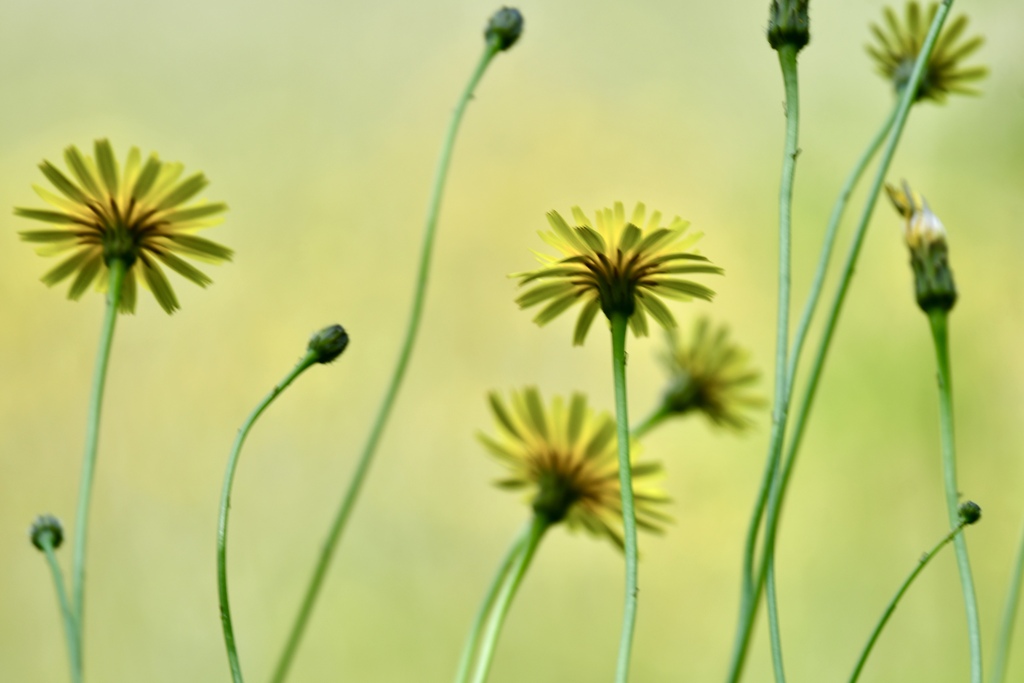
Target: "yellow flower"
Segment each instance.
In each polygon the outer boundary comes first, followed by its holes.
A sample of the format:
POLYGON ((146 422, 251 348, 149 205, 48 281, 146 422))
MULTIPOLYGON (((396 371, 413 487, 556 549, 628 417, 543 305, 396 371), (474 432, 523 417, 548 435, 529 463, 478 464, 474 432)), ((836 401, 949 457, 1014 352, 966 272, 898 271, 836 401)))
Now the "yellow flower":
POLYGON ((926 200, 920 195, 912 191, 908 184, 904 180, 902 190, 886 182, 886 190, 896 209, 905 220, 904 229, 904 238, 907 245, 911 250, 919 250, 938 243, 946 243, 946 229, 938 218, 931 210, 926 200))
POLYGON ((761 373, 748 364, 749 354, 730 340, 728 328, 723 325, 714 330, 707 318, 700 318, 694 327, 691 340, 687 345, 674 330, 669 330, 669 350, 662 358, 670 374, 670 382, 663 399, 666 410, 671 414, 681 415, 695 411, 702 413, 715 425, 743 430, 752 424, 745 414, 747 410, 764 406, 766 401, 761 397, 748 392, 749 387, 758 381, 761 373))
MULTIPOLYGON (((499 487, 513 490, 528 489, 533 510, 552 524, 565 520, 571 529, 583 528, 596 536, 608 538, 621 549, 623 545, 621 526, 622 520, 615 420, 606 413, 595 415, 582 394, 574 394, 567 404, 556 396, 546 409, 539 391, 533 387, 511 392, 511 411, 496 391, 488 395, 499 431, 499 438, 492 438, 481 433, 479 438, 510 472, 510 476, 496 483, 499 487)), ((651 531, 660 531, 669 518, 655 508, 669 499, 650 482, 662 471, 659 463, 633 463, 632 469, 638 526, 651 531)))
POLYGON ((949 252, 944 225, 932 211, 923 197, 913 192, 905 180, 901 190, 887 183, 886 189, 897 210, 904 219, 904 239, 910 252, 910 259, 915 281, 915 296, 920 308, 929 314, 936 310, 950 311, 955 304, 958 295, 949 260, 949 252))
POLYGON ((121 312, 135 311, 137 271, 167 314, 181 307, 158 261, 203 288, 212 280, 177 254, 215 263, 231 259, 232 250, 193 234, 220 221, 216 216, 228 209, 224 203, 200 203, 185 205, 209 183, 201 172, 179 181, 184 167, 178 163, 161 162, 154 153, 142 164, 139 148, 131 148, 121 173, 110 143, 104 139, 95 142, 95 158, 83 154, 74 146, 67 147, 64 156, 74 180, 46 160, 39 168, 61 194, 55 194, 39 186, 32 186, 40 197, 58 210, 17 208, 14 214, 64 227, 57 229, 24 231, 19 234, 26 241, 46 244, 38 252, 49 256, 73 250, 73 254, 41 278, 51 286, 77 273, 67 296, 77 300, 99 276, 99 288, 106 288, 110 263, 116 259, 124 262, 126 271, 120 301, 121 312))
POLYGON ((561 258, 536 254, 544 266, 536 270, 513 274, 523 286, 543 279, 516 299, 521 309, 549 302, 533 320, 542 326, 578 302, 584 302, 574 332, 574 345, 581 345, 599 309, 609 318, 616 313, 627 316, 634 335, 645 336, 648 332, 647 313, 667 329, 675 325, 674 317, 659 297, 686 300, 697 298, 710 300, 714 293, 711 289, 679 276, 696 273, 723 273, 703 256, 687 250, 701 237, 700 233, 687 233, 689 223, 675 216, 666 228, 661 226, 662 214, 654 211, 645 221, 646 207, 640 202, 627 222, 622 202, 596 212, 596 228, 578 206, 572 209, 575 227, 571 227, 559 213, 552 211, 546 215, 553 231, 539 233, 542 239, 563 254, 561 258))
MULTIPOLYGON (((897 93, 901 92, 909 81, 916 61, 938 8, 938 3, 931 4, 924 17, 917 2, 909 2, 906 6, 906 24, 901 26, 895 12, 887 6, 884 11, 887 33, 884 28, 872 23, 870 28, 877 41, 877 45, 867 45, 866 50, 876 62, 879 73, 892 82, 897 93)), ((942 103, 949 93, 980 94, 977 90, 965 84, 985 78, 989 70, 983 66, 961 68, 960 63, 982 45, 984 40, 980 35, 956 45, 968 23, 967 17, 961 14, 945 28, 938 38, 915 96, 915 101, 927 99, 942 103)))

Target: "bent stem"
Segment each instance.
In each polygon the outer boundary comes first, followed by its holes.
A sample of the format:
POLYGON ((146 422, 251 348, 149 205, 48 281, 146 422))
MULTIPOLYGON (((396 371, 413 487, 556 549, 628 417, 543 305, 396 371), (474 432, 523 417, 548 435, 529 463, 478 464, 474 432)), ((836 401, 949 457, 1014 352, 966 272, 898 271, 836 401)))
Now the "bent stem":
POLYGON ((630 440, 625 370, 626 356, 625 349, 628 318, 625 314, 618 312, 610 316, 612 341, 612 362, 615 391, 620 490, 624 531, 624 550, 626 565, 625 602, 615 683, 624 683, 628 680, 637 608, 638 584, 638 566, 637 535, 630 455, 630 440))
MULTIPOLYGON (((955 527, 959 519, 959 493, 957 484, 950 360, 948 348, 948 315, 946 310, 932 309, 928 314, 935 347, 938 373, 940 416, 940 437, 943 463, 945 495, 951 527, 955 527)), ((954 544, 965 606, 971 659, 971 683, 982 683, 982 671, 980 624, 977 603, 966 543, 962 535, 954 539, 954 544)))
POLYGON ((514 569, 502 587, 499 594, 482 643, 475 673, 473 677, 473 683, 485 683, 490 670, 497 642, 513 599, 531 562, 537 548, 543 536, 551 524, 543 515, 536 513, 528 530, 528 536, 521 541, 521 552, 518 554, 514 569))
POLYGON ((915 567, 902 584, 886 608, 871 634, 857 662, 848 683, 856 683, 863 668, 878 638, 901 599, 916 578, 938 552, 961 532, 966 525, 965 521, 961 520, 955 528, 951 531, 920 559, 915 567))
POLYGON ((309 350, 289 374, 269 392, 248 417, 236 436, 228 462, 220 500, 217 539, 217 576, 220 613, 228 659, 234 683, 242 683, 243 679, 236 647, 228 595, 226 559, 228 524, 232 486, 242 447, 249 432, 257 420, 268 407, 296 378, 317 361, 317 353, 309 350))
POLYGON ((64 624, 70 671, 71 683, 81 683, 82 675, 78 650, 79 642, 75 618, 64 583, 63 575, 55 554, 52 534, 46 533, 41 536, 40 541, 50 568, 64 624))
POLYGON ((425 226, 412 307, 405 335, 393 374, 352 477, 324 542, 298 612, 272 678, 272 683, 281 683, 285 680, 317 598, 329 565, 369 470, 373 457, 402 382, 411 356, 422 315, 439 210, 456 135, 465 110, 475 89, 492 59, 501 49, 495 36, 487 42, 484 52, 457 104, 445 136, 434 180, 425 226))
POLYGON ((474 654, 477 649, 484 625, 493 608, 494 604, 510 573, 514 564, 521 556, 524 545, 530 537, 532 526, 532 521, 516 537, 514 541, 504 556, 477 612, 463 648, 455 678, 455 683, 467 683, 474 654))
MULTIPOLYGON (((913 96, 923 76, 926 66, 953 0, 942 0, 917 60, 911 77, 901 94, 888 140, 855 230, 817 348, 811 364, 808 380, 793 423, 778 477, 778 494, 775 498, 776 512, 771 515, 773 522, 765 524, 764 547, 774 544, 783 505, 830 346, 866 233, 867 227, 879 193, 901 137, 913 102, 913 96)), ((757 507, 763 505, 762 497, 767 496, 765 483, 776 476, 769 461, 766 467, 758 502, 748 530, 744 556, 743 592, 741 596, 741 615, 728 680, 733 683, 740 680, 753 629, 753 622, 767 570, 767 553, 763 553, 756 572, 748 571, 747 561, 752 563, 760 521, 757 507)))
POLYGON ((631 430, 631 435, 634 440, 640 440, 650 431, 672 415, 672 411, 667 405, 663 404, 656 409, 645 419, 631 430))
POLYGON ((107 373, 113 338, 127 265, 120 259, 114 259, 108 264, 109 276, 106 309, 96 360, 87 421, 86 439, 80 483, 72 555, 72 606, 78 642, 75 650, 78 672, 83 671, 84 629, 84 591, 86 546, 91 497, 97 454, 101 412, 107 373))
POLYGON ((1011 576, 1003 611, 999 636, 990 676, 989 683, 1003 683, 1005 680, 1010 644, 1018 610, 1022 577, 1024 577, 1024 534, 1022 534, 1011 576))

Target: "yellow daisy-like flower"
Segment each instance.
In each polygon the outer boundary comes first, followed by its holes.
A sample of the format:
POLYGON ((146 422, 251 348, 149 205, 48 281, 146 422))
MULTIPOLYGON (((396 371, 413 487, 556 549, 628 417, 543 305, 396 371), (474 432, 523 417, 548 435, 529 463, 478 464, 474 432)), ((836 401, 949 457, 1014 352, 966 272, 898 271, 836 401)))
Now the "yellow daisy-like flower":
POLYGON ((684 342, 674 329, 669 331, 669 349, 662 359, 670 374, 670 383, 664 395, 664 406, 670 414, 685 414, 696 411, 702 413, 715 425, 741 430, 750 426, 751 422, 745 413, 750 409, 765 406, 765 398, 749 393, 748 388, 759 380, 761 372, 748 364, 749 354, 730 340, 728 328, 723 325, 715 329, 706 317, 697 321, 689 344, 684 342))
MULTIPOLYGON (((623 545, 621 508, 615 421, 608 413, 594 414, 583 395, 575 393, 567 403, 557 396, 546 409, 537 388, 528 387, 519 392, 511 391, 511 410, 495 391, 488 395, 500 434, 496 439, 481 433, 479 438, 510 472, 510 476, 496 483, 499 487, 516 490, 528 489, 533 510, 552 524, 565 520, 571 529, 582 528, 599 537, 606 537, 621 549, 623 545)), ((651 481, 662 471, 659 463, 633 463, 632 469, 638 526, 650 531, 660 531, 670 519, 655 508, 669 500, 651 481)))
POLYGON ((596 227, 578 206, 572 209, 575 226, 571 227, 559 213, 552 211, 546 215, 553 231, 540 232, 541 238, 564 255, 560 258, 537 254, 543 266, 537 270, 513 274, 522 286, 542 280, 517 298, 520 307, 525 308, 548 302, 533 320, 542 326, 578 302, 584 302, 574 332, 574 345, 581 345, 599 310, 609 317, 616 313, 627 316, 634 335, 645 336, 648 332, 647 313, 667 329, 675 326, 674 317, 659 297, 683 300, 700 299, 710 300, 714 293, 710 288, 679 276, 698 273, 723 273, 703 256, 687 250, 700 239, 702 233, 688 233, 689 223, 675 216, 667 227, 662 227, 662 213, 655 211, 647 219, 645 205, 639 202, 628 222, 622 202, 596 212, 596 227))
POLYGON ((185 205, 209 183, 201 172, 180 180, 184 165, 160 161, 154 153, 143 164, 138 147, 130 149, 122 173, 109 142, 103 139, 95 141, 95 158, 81 153, 74 145, 66 148, 64 156, 74 180, 46 160, 39 167, 60 194, 33 185, 36 194, 58 210, 15 208, 16 215, 64 227, 57 229, 20 231, 23 240, 45 244, 38 252, 49 256, 73 250, 73 254, 41 278, 50 287, 77 273, 67 296, 77 300, 99 276, 99 288, 104 288, 109 278, 109 265, 116 259, 124 262, 125 272, 120 301, 121 312, 135 311, 137 271, 167 314, 181 307, 158 261, 203 288, 212 280, 177 254, 213 263, 231 260, 232 250, 193 233, 220 222, 217 216, 228 208, 223 202, 185 205))
MULTIPOLYGON (((895 12, 887 6, 884 11, 885 28, 872 24, 870 28, 878 44, 866 46, 866 50, 876 63, 878 72, 892 82, 897 93, 901 92, 909 81, 916 61, 938 8, 938 3, 931 4, 924 16, 917 1, 906 4, 906 23, 901 25, 895 12)), ((967 26, 968 18, 961 14, 943 30, 936 43, 915 96, 915 101, 927 99, 942 103, 949 93, 979 94, 979 91, 965 84, 984 78, 989 71, 983 66, 961 68, 961 62, 980 47, 985 40, 979 35, 957 44, 967 26)))

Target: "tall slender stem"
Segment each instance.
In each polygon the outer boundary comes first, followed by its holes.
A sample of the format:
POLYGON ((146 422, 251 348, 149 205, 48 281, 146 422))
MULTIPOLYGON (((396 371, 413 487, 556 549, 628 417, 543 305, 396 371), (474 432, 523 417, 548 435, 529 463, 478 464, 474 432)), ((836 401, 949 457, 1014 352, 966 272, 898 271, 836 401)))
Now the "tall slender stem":
POLYGON ((505 582, 498 597, 482 643, 475 673, 473 677, 473 683, 485 683, 490 670, 497 642, 513 599, 532 560, 534 554, 544 534, 550 526, 550 522, 542 515, 534 515, 528 535, 523 544, 514 568, 507 582, 505 582))
POLYGON ((72 559, 72 607, 77 626, 78 644, 76 650, 79 672, 83 669, 84 633, 85 628, 84 609, 85 557, 91 496, 96 462, 102 404, 107 372, 122 289, 127 267, 122 259, 114 259, 108 264, 109 276, 106 309, 96 359, 88 415, 85 448, 79 490, 79 498, 76 515, 72 559))
MULTIPOLYGON (((786 132, 779 202, 779 279, 774 407, 773 414, 772 439, 769 458, 774 462, 773 468, 777 471, 786 425, 790 397, 787 368, 791 267, 791 217, 796 158, 799 153, 798 143, 799 121, 799 93, 797 71, 797 48, 789 43, 777 48, 786 93, 786 132)), ((764 551, 768 560, 768 588, 767 597, 770 637, 774 676, 777 683, 784 683, 785 679, 783 664, 775 585, 774 547, 766 544, 764 551)), ((768 505, 768 520, 771 521, 772 500, 777 494, 777 472, 770 490, 768 505)))
POLYGON ((273 683, 281 683, 285 680, 324 580, 329 565, 368 472, 388 418, 402 382, 412 353, 423 310, 435 234, 443 191, 456 135, 465 110, 488 65, 500 49, 498 38, 491 38, 488 43, 456 106, 446 133, 436 171, 427 214, 412 307, 405 335, 394 371, 369 435, 321 550, 298 612, 272 678, 273 683))
POLYGON ((919 560, 915 567, 902 584, 895 595, 887 606, 865 645, 850 677, 849 683, 856 683, 863 668, 879 636, 904 595, 918 575, 939 551, 963 530, 967 522, 961 520, 954 529, 950 532, 919 560))
POLYGON ((224 480, 220 502, 217 535, 217 569, 218 593, 221 619, 228 659, 234 683, 242 683, 243 679, 237 651, 230 609, 227 581, 227 545, 228 523, 232 486, 242 447, 251 429, 259 417, 269 406, 296 378, 317 361, 317 351, 308 351, 292 370, 270 391, 250 414, 238 432, 229 457, 224 480))
MULTIPOLYGON (((764 525, 765 548, 774 543, 785 497, 819 383, 824 365, 866 233, 867 227, 880 190, 898 145, 926 65, 951 6, 953 0, 942 0, 917 59, 911 78, 901 94, 890 133, 847 254, 834 298, 828 311, 823 331, 811 365, 809 377, 792 426, 779 472, 778 493, 776 500, 777 511, 773 516, 773 523, 764 525)), ((757 571, 744 576, 744 590, 741 596, 741 615, 728 680, 733 683, 740 680, 752 630, 753 620, 767 570, 767 554, 762 554, 757 571)), ((744 555, 744 564, 752 557, 760 519, 755 515, 748 530, 747 545, 744 555)), ((775 480, 769 463, 766 467, 766 479, 775 480)))
POLYGON ((997 645, 990 676, 989 683, 1003 683, 1005 679, 1011 641, 1019 605, 1021 586, 1024 575, 1024 533, 1022 533, 1005 601, 997 645))
POLYGON ((628 317, 619 311, 610 316, 612 341, 612 364, 615 392, 620 490, 624 531, 624 549, 626 565, 625 600, 615 683, 624 683, 628 680, 637 609, 638 589, 638 566, 637 531, 631 469, 629 421, 625 371, 626 357, 625 351, 628 317))
POLYGON ((81 663, 78 651, 79 641, 75 616, 66 590, 62 572, 55 554, 52 534, 46 533, 41 536, 40 541, 51 571, 65 629, 66 644, 68 652, 70 675, 72 683, 81 683, 82 678, 81 663))
MULTIPOLYGON (((957 484, 951 373, 948 345, 948 312, 937 308, 927 312, 935 346, 938 374, 940 417, 940 436, 944 476, 944 485, 950 526, 955 527, 959 521, 959 492, 957 484)), ((979 614, 966 543, 964 536, 956 536, 954 544, 965 606, 971 659, 971 683, 982 683, 982 661, 979 614)))
POLYGON ((504 586, 514 565, 520 560, 524 546, 530 537, 533 524, 531 520, 516 537, 503 558, 481 603, 476 614, 461 655, 455 679, 455 683, 464 683, 468 681, 471 667, 485 623, 492 610, 499 593, 504 586))

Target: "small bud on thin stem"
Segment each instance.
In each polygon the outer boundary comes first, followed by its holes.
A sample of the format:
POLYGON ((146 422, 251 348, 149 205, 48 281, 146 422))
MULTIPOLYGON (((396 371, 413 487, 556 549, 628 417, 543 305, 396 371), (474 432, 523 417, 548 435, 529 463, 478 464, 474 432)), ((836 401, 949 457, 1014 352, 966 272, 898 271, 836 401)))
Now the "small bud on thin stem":
POLYGON ((972 501, 966 501, 960 505, 958 511, 960 519, 965 525, 970 525, 974 524, 980 520, 982 511, 979 505, 972 501))
POLYGON ((496 41, 500 50, 507 50, 517 42, 522 32, 524 22, 521 14, 516 8, 503 7, 494 14, 489 21, 484 35, 487 41, 496 41))
POLYGON ((781 47, 787 45, 793 46, 798 51, 809 43, 809 25, 808 8, 809 0, 772 0, 769 13, 769 24, 767 34, 769 43, 773 49, 777 50, 781 47))
POLYGON ((335 324, 327 327, 313 334, 308 342, 308 351, 315 355, 315 362, 325 364, 332 362, 348 347, 349 337, 342 325, 335 324))
POLYGON ((49 537, 49 545, 54 549, 59 548, 63 540, 63 528, 59 519, 52 515, 46 514, 37 517, 30 528, 29 534, 32 543, 39 551, 45 551, 44 537, 49 537))

